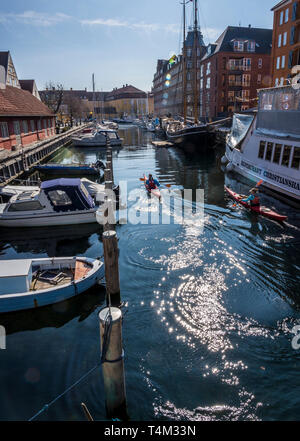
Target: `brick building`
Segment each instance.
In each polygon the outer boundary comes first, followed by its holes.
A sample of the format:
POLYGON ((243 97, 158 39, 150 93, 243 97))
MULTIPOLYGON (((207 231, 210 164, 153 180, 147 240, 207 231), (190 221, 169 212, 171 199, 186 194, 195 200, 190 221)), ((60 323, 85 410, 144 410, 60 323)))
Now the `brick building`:
MULTIPOLYGON (((66 115, 70 114, 70 105, 76 108, 75 117, 86 118, 91 113, 96 117, 107 119, 115 117, 122 117, 123 115, 140 116, 149 114, 153 109, 153 97, 151 93, 147 93, 131 85, 127 84, 120 88, 115 88, 110 92, 96 92, 88 91, 86 87, 84 90, 77 90, 71 89, 63 91, 63 95, 62 104, 58 114, 62 113, 66 115)), ((39 92, 42 100, 45 104, 51 101, 51 94, 54 94, 58 91, 47 89, 39 92)))
POLYGON ((286 85, 291 75, 292 68, 297 65, 300 65, 300 0, 283 0, 272 8, 274 15, 273 35, 272 54, 272 85, 286 85))
POLYGON ((55 117, 48 107, 43 104, 34 94, 36 90, 35 82, 33 80, 23 81, 23 86, 25 90, 21 88, 22 82, 18 79, 10 53, 8 52, 0 52, 0 149, 14 150, 55 135, 55 117))
POLYGON ((250 27, 227 27, 223 33, 214 44, 208 46, 206 55, 201 59, 200 80, 200 117, 205 118, 211 118, 227 116, 234 112, 248 109, 257 105, 257 89, 264 87, 269 87, 271 83, 270 70, 271 72, 271 58, 272 30, 264 29, 254 28, 250 27))

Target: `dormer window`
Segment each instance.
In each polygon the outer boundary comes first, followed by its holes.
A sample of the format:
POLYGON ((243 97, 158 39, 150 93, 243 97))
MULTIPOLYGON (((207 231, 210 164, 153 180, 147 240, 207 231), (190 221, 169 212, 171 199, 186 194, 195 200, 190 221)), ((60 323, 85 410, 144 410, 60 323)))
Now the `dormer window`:
POLYGON ((249 52, 255 52, 255 48, 256 46, 254 41, 248 41, 247 46, 248 53, 249 52))
POLYGON ((234 51, 239 52, 243 52, 244 50, 244 42, 240 40, 235 40, 234 43, 234 51))

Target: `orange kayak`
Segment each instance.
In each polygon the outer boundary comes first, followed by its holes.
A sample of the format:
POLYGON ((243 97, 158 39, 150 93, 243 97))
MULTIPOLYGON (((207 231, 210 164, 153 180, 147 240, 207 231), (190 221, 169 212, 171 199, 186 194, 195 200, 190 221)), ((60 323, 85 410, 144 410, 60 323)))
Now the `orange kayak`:
POLYGON ((271 210, 266 207, 261 206, 259 207, 252 207, 246 202, 241 201, 240 198, 243 197, 243 196, 236 193, 232 191, 232 190, 225 186, 225 189, 229 195, 241 205, 250 210, 258 214, 263 216, 277 221, 282 222, 287 220, 287 216, 281 215, 276 212, 271 210))

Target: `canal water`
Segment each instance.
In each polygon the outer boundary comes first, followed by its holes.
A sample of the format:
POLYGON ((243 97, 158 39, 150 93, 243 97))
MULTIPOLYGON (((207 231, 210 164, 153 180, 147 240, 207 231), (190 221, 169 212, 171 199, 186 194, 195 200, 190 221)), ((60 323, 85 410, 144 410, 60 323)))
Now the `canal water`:
MULTIPOLYGON (((129 191, 141 188, 143 173, 153 172, 162 183, 171 184, 176 189, 205 188, 204 224, 196 215, 192 224, 150 225, 118 225, 122 301, 126 302, 123 330, 124 340, 128 409, 131 420, 298 420, 300 403, 299 386, 300 351, 292 348, 293 327, 300 324, 299 256, 300 234, 299 213, 269 196, 261 195, 265 203, 290 217, 286 227, 264 218, 254 216, 234 205, 224 192, 224 184, 230 185, 234 190, 245 193, 249 187, 232 177, 225 177, 215 156, 185 154, 179 149, 157 149, 151 145, 152 134, 129 127, 119 130, 125 146, 113 152, 115 182, 126 179, 129 191)), ((67 302, 38 310, 0 316, 0 324, 6 327, 7 335, 6 350, 0 350, 0 420, 27 420, 97 364, 100 358, 98 312, 105 302, 103 289, 98 289, 67 302)), ((0 260, 36 257, 82 255, 95 258, 102 255, 101 231, 98 225, 46 229, 1 231, 0 260)), ((106 420, 101 370, 97 369, 78 385, 39 416, 37 420, 84 420, 79 403, 85 402, 95 420, 106 420)), ((105 159, 103 151, 66 148, 53 161, 95 162, 96 158, 105 159)), ((149 203, 145 193, 144 204, 149 203)), ((136 202, 133 197, 128 206, 136 202)))

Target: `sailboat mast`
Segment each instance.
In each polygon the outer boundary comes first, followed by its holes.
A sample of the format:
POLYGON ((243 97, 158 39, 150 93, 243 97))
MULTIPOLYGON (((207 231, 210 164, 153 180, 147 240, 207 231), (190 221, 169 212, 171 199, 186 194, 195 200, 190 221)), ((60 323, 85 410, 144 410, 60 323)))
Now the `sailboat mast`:
POLYGON ((198 43, 198 0, 194 0, 194 101, 194 116, 195 124, 199 123, 198 122, 198 69, 197 61, 198 43))
POLYGON ((184 125, 186 125, 187 109, 187 95, 186 97, 187 92, 187 88, 186 67, 186 1, 184 0, 183 3, 183 109, 184 121, 184 125))

